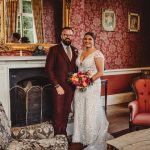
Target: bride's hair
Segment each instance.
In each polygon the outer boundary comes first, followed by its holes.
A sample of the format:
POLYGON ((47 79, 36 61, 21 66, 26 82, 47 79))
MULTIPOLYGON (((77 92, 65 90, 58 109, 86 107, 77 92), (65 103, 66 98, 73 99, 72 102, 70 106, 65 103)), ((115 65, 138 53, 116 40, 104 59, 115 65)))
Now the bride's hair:
POLYGON ((92 32, 86 32, 84 36, 85 38, 86 35, 90 35, 94 40, 95 42, 96 38, 96 35, 92 32))

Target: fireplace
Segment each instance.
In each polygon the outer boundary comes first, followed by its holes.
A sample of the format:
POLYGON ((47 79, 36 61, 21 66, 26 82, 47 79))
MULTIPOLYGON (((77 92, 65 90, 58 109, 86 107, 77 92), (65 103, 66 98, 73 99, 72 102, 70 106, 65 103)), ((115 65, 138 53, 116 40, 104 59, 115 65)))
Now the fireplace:
MULTIPOLYGON (((9 121, 11 126, 11 117, 10 100, 10 87, 14 86, 10 82, 10 70, 13 69, 20 69, 33 68, 31 69, 40 68, 44 68, 45 64, 45 62, 46 56, 1 56, 0 59, 0 87, 1 91, 0 96, 0 100, 2 103, 4 108, 9 121)), ((15 77, 16 76, 12 77, 15 78, 15 77)))
POLYGON ((52 97, 50 92, 51 90, 51 86, 48 81, 48 79, 44 70, 44 68, 26 68, 22 69, 18 68, 19 69, 11 69, 9 70, 10 90, 10 100, 11 116, 12 126, 21 126, 33 124, 51 120, 52 108, 52 97))

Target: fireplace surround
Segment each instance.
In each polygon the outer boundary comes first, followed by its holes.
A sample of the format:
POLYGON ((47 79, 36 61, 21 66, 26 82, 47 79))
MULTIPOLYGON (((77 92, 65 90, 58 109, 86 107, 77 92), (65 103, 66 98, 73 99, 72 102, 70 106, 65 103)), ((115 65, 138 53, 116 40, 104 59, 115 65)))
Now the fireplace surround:
MULTIPOLYGON (((19 70, 24 70, 29 69, 33 70, 37 68, 44 68, 45 64, 45 62, 46 56, 14 56, 6 57, 8 56, 4 56, 0 58, 0 90, 1 88, 0 96, 0 100, 2 103, 4 107, 6 113, 11 124, 11 111, 10 94, 10 88, 16 85, 16 76, 14 75, 14 71, 19 70), (12 78, 12 81, 10 79, 12 78), (11 82, 13 81, 14 79, 14 82, 11 82)), ((24 76, 24 74, 20 74, 19 76, 24 76)), ((23 77, 22 80, 24 80, 23 77)))

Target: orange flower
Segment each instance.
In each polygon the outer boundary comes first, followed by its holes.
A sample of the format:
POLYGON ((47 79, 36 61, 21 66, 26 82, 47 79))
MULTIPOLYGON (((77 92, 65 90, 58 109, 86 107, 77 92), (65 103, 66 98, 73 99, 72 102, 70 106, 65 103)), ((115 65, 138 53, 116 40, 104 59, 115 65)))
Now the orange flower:
POLYGON ((91 82, 90 77, 90 73, 88 72, 81 72, 81 71, 77 73, 70 74, 68 81, 74 85, 81 91, 82 91, 82 92, 86 90, 87 88, 91 83, 90 80, 91 82))

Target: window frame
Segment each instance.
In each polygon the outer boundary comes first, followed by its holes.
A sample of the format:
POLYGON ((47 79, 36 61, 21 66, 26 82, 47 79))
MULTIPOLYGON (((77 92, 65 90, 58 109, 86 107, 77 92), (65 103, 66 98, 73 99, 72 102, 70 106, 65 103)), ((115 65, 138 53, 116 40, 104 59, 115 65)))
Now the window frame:
MULTIPOLYGON (((18 32, 20 30, 20 34, 22 38, 24 35, 23 36, 24 31, 23 24, 23 19, 24 15, 26 17, 31 17, 33 20, 33 30, 32 28, 33 36, 33 43, 36 43, 37 42, 37 38, 35 28, 35 26, 33 14, 33 10, 32 9, 32 13, 23 13, 23 1, 27 1, 31 2, 31 0, 19 0, 18 4, 17 17, 17 26, 16 31, 18 32), (20 29, 19 28, 18 26, 19 22, 18 23, 19 19, 18 21, 19 18, 20 16, 20 29)), ((31 4, 31 9, 32 7, 32 2, 31 4)), ((30 30, 32 29, 27 29, 30 30)))

